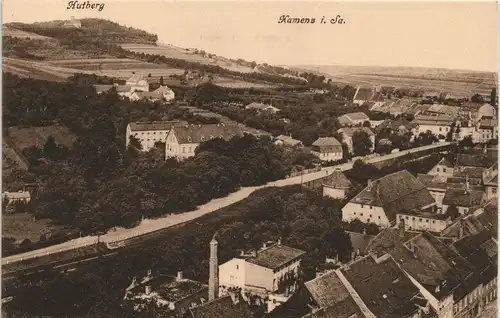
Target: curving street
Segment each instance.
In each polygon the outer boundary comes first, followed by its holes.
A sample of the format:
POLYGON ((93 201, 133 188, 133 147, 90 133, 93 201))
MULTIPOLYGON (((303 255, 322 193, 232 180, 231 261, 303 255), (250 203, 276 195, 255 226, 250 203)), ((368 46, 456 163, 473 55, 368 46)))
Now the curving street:
MULTIPOLYGON (((2 258, 2 265, 9 264, 29 259, 56 253, 94 244, 100 241, 108 244, 108 247, 113 248, 120 247, 113 245, 130 238, 139 236, 176 225, 193 220, 207 214, 240 201, 248 197, 253 191, 267 187, 280 187, 308 182, 325 177, 330 174, 335 170, 339 169, 343 171, 351 169, 353 165, 352 161, 347 163, 330 167, 326 167, 319 171, 294 177, 271 182, 261 186, 243 188, 225 197, 215 199, 203 205, 199 206, 196 210, 179 214, 173 214, 157 219, 145 219, 136 227, 129 229, 120 228, 111 230, 98 238, 97 236, 87 236, 44 248, 2 258)), ((406 155, 410 153, 415 153, 436 148, 444 147, 450 144, 449 142, 443 142, 430 145, 375 157, 365 160, 366 163, 376 163, 392 159, 406 155)))

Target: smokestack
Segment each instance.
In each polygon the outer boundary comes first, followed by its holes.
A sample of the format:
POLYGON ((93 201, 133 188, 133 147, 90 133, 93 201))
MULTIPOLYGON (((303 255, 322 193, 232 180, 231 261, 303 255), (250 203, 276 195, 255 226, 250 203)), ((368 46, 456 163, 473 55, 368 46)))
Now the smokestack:
POLYGON ((150 285, 146 285, 145 288, 145 294, 148 295, 151 293, 151 287, 150 285))
POLYGON ((217 251, 218 243, 216 239, 216 233, 215 233, 210 243, 210 249, 209 272, 209 292, 208 294, 210 302, 218 297, 218 260, 217 251))
POLYGON ((183 273, 182 271, 178 271, 177 274, 176 281, 180 281, 183 280, 183 273))
POLYGON ((367 190, 370 191, 372 187, 373 184, 371 179, 368 179, 367 182, 367 190))
POLYGON ((405 233, 405 222, 403 218, 400 219, 399 229, 399 233, 400 237, 404 237, 405 233))

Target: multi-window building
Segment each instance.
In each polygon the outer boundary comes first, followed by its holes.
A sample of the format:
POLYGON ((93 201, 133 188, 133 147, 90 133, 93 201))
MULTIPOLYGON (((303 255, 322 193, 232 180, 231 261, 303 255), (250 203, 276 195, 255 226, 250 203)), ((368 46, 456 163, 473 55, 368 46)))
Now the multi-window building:
POLYGON ((316 140, 312 145, 311 149, 311 153, 319 158, 323 161, 334 161, 341 160, 343 157, 342 145, 338 140, 333 137, 323 137, 316 140))
POLYGON ((142 151, 147 151, 154 147, 156 142, 165 142, 168 134, 173 126, 184 126, 189 124, 184 121, 154 121, 152 122, 133 122, 128 124, 126 130, 126 146, 128 147, 132 136, 139 140, 142 146, 142 151))

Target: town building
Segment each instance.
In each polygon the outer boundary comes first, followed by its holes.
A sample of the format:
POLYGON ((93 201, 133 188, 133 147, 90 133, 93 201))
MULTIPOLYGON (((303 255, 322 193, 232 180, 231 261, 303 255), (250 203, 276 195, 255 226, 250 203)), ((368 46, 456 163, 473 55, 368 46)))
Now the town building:
POLYGON ((455 206, 460 214, 464 215, 470 212, 473 208, 477 207, 481 207, 485 203, 486 199, 486 195, 483 191, 477 190, 471 190, 468 184, 466 184, 466 188, 462 189, 448 188, 445 193, 442 204, 442 213, 446 213, 446 212, 450 206, 455 206))
POLYGON ((341 143, 333 137, 321 137, 316 140, 312 145, 311 149, 311 153, 319 158, 323 161, 335 161, 343 159, 343 152, 341 143))
POLYGON ((157 142, 165 142, 168 134, 173 126, 185 126, 189 124, 184 121, 153 121, 151 122, 133 122, 128 124, 126 130, 126 147, 128 148, 130 141, 132 135, 139 140, 142 146, 142 151, 148 151, 153 148, 157 142))
MULTIPOLYGON (((436 174, 434 175, 426 174, 418 174, 417 179, 423 183, 434 199, 436 203, 437 208, 442 209, 442 203, 447 187, 447 178, 448 177, 436 174)), ((442 171, 443 168, 436 168, 442 171)))
POLYGON ((290 295, 296 290, 299 279, 301 275, 301 261, 305 252, 288 246, 282 245, 280 241, 277 243, 268 242, 259 250, 248 253, 243 253, 239 256, 219 266, 219 286, 220 290, 238 289, 243 291, 252 293, 257 295, 266 296, 270 294, 277 294, 290 295))
POLYGON ((497 117, 497 113, 496 109, 492 105, 485 103, 480 107, 478 108, 476 118, 478 119, 476 120, 481 120, 483 118, 492 119, 496 119, 497 117))
POLYGON ((397 214, 396 221, 396 226, 404 226, 407 230, 422 231, 426 231, 435 233, 439 233, 452 223, 453 219, 449 216, 444 214, 438 213, 435 211, 405 211, 397 214))
POLYGON ((350 113, 342 115, 343 116, 338 117, 338 121, 340 125, 344 127, 351 126, 359 126, 365 124, 363 123, 370 120, 370 119, 365 113, 361 112, 353 112, 355 113, 350 113))
POLYGON ((72 16, 70 20, 65 22, 63 25, 63 27, 70 28, 81 28, 82 26, 81 21, 77 19, 76 20, 74 16, 72 16))
POLYGON ((200 305, 191 307, 187 313, 183 318, 231 318, 255 318, 247 303, 238 295, 226 295, 200 305))
POLYGON ((428 173, 428 175, 444 177, 445 178, 452 177, 453 175, 455 165, 449 161, 446 157, 443 157, 428 173))
POLYGON ((394 133, 402 135, 410 133, 414 136, 417 135, 418 127, 416 123, 409 121, 403 117, 400 117, 394 120, 390 119, 386 120, 376 127, 375 132, 379 133, 385 130, 391 133, 394 133))
POLYGON ((356 90, 355 94, 353 98, 353 103, 358 105, 360 106, 368 102, 372 102, 374 106, 378 105, 383 104, 383 96, 380 90, 380 87, 366 87, 358 86, 356 90))
POLYGON ((418 126, 417 134, 425 133, 429 131, 437 136, 446 136, 451 128, 451 124, 456 122, 453 117, 445 115, 417 115, 414 121, 418 126))
POLYGON ((136 91, 132 93, 131 94, 129 98, 132 101, 146 100, 154 102, 162 100, 162 94, 158 92, 154 91, 155 92, 141 91, 136 91))
POLYGON ((366 127, 346 127, 338 130, 337 129, 337 133, 341 134, 343 138, 341 142, 346 144, 349 152, 353 154, 353 136, 357 133, 363 132, 367 134, 369 139, 370 139, 372 146, 371 145, 371 150, 372 152, 375 146, 375 135, 371 130, 370 128, 366 127))
POLYGON ((346 194, 350 189, 352 185, 350 181, 344 174, 342 171, 335 171, 323 179, 323 196, 327 196, 332 198, 341 199, 345 198, 346 194))
POLYGON ((275 138, 275 144, 278 145, 290 147, 303 147, 303 143, 300 140, 294 139, 290 136, 283 135, 279 135, 279 136, 275 138))
POLYGON ((342 210, 342 220, 348 222, 358 219, 364 223, 374 223, 383 227, 389 227, 396 223, 396 214, 402 210, 409 211, 426 209, 436 204, 433 197, 426 188, 426 186, 405 169, 385 176, 375 181, 369 181, 367 186, 357 195, 346 204, 342 210))
POLYGON ((169 132, 166 138, 166 159, 170 158, 185 159, 195 155, 195 151, 202 142, 208 141, 213 139, 220 138, 227 141, 236 136, 243 136, 243 133, 241 129, 238 125, 228 125, 221 123, 219 124, 195 125, 174 126, 169 132))
POLYGON ((18 202, 22 202, 26 203, 30 202, 31 198, 30 193, 31 192, 27 191, 20 190, 16 192, 10 192, 6 191, 2 193, 2 201, 8 203, 6 204, 10 204, 18 202))
POLYGON ((473 135, 473 141, 476 142, 483 143, 488 141, 492 139, 498 139, 498 120, 490 118, 483 118, 477 123, 477 128, 473 135))

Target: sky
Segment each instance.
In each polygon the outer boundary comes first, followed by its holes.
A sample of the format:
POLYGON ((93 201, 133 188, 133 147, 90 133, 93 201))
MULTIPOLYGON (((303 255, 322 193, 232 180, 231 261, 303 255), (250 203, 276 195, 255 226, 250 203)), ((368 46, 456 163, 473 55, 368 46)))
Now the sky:
POLYGON ((246 2, 233 0, 229 2, 145 0, 98 0, 91 3, 105 3, 104 9, 100 12, 96 10, 66 10, 68 1, 46 0, 3 0, 2 22, 31 22, 69 19, 72 15, 78 18, 93 17, 109 19, 121 24, 138 28, 158 35, 161 42, 183 47, 203 49, 207 52, 231 58, 239 58, 260 63, 265 62, 276 65, 348 65, 436 67, 498 72, 498 10, 496 2, 348 2, 246 2), (278 20, 283 14, 292 17, 316 18, 316 24, 279 24, 278 20), (346 20, 345 24, 320 24, 319 20, 324 16, 328 20, 340 14, 346 20))

